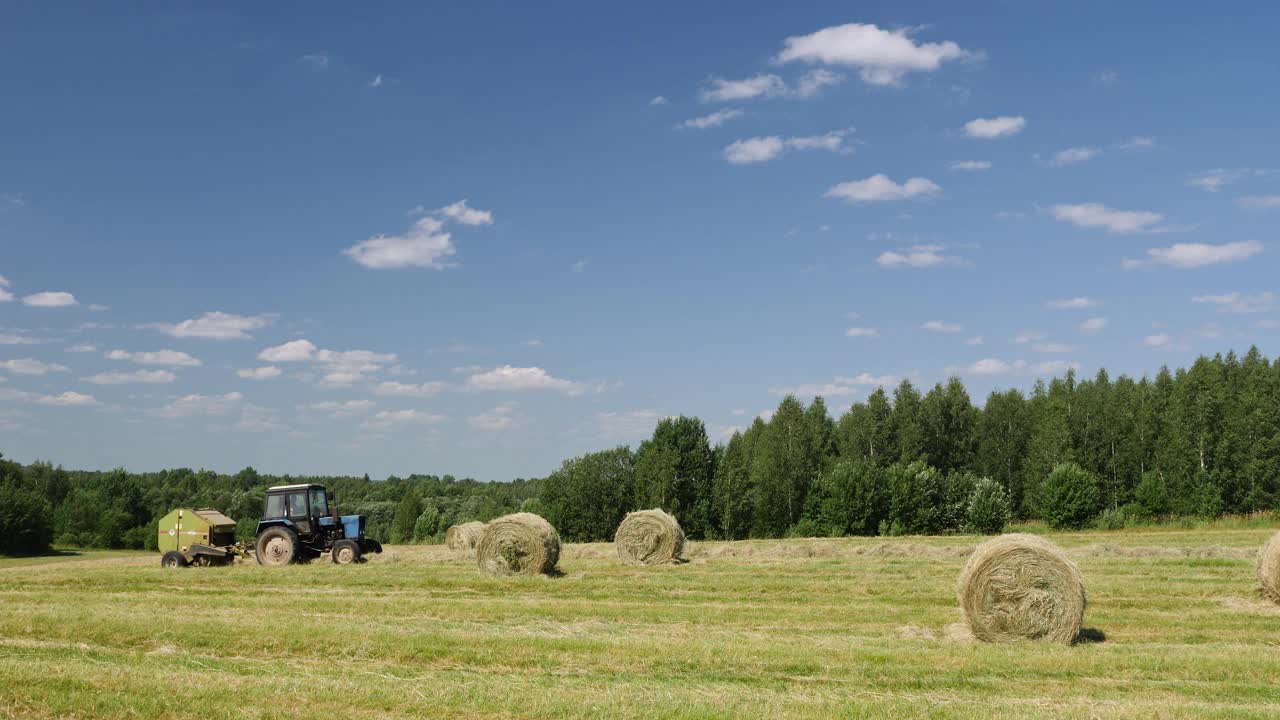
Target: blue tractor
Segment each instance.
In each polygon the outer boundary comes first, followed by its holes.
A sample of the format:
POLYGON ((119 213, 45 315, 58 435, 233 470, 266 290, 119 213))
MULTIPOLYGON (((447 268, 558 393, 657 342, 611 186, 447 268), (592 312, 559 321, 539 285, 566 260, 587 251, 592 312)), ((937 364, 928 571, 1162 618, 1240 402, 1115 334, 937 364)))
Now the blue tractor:
POLYGON ((333 493, 317 483, 270 487, 267 491, 264 513, 256 528, 256 559, 259 564, 273 566, 310 561, 328 553, 336 564, 349 564, 363 561, 368 553, 382 553, 380 542, 365 537, 366 518, 362 515, 338 515, 333 493))

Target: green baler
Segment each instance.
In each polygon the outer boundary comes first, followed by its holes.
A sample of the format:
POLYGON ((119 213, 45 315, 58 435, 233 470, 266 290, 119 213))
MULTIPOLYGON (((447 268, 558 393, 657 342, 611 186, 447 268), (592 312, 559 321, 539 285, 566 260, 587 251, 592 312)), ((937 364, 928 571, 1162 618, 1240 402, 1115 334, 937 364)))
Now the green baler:
POLYGON ((236 556, 249 557, 245 547, 235 540, 236 522, 215 509, 199 509, 179 508, 160 519, 158 526, 158 548, 162 553, 162 567, 172 567, 226 565, 231 564, 236 556))

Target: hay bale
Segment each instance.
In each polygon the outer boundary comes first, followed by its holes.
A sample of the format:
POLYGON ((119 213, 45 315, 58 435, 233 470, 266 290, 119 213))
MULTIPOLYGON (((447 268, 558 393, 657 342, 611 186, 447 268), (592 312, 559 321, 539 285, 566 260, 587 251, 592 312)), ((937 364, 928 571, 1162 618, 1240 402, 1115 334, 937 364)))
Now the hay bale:
POLYGON ((967 561, 959 577, 958 596, 964 620, 977 639, 990 642, 1008 642, 1026 640, 1040 640, 1072 643, 1079 634, 1086 603, 1083 577, 1074 563, 1055 545, 1037 536, 1022 534, 1007 534, 988 541, 978 546, 967 561))
POLYGON ((557 532, 545 519, 533 513, 516 513, 492 520, 484 527, 476 548, 478 567, 482 573, 495 576, 530 575, 553 572, 558 562, 561 542, 557 532))
POLYGON ((675 518, 661 509, 654 509, 628 513, 617 529, 614 542, 619 559, 626 565, 639 566, 649 566, 680 561, 685 539, 683 531, 675 518))
POLYGON ((477 521, 472 521, 452 526, 447 529, 445 535, 446 546, 452 550, 468 552, 474 550, 485 527, 484 523, 477 521))
POLYGON ((1277 532, 1264 546, 1258 558, 1258 576, 1263 596, 1272 602, 1280 603, 1280 532, 1277 532))

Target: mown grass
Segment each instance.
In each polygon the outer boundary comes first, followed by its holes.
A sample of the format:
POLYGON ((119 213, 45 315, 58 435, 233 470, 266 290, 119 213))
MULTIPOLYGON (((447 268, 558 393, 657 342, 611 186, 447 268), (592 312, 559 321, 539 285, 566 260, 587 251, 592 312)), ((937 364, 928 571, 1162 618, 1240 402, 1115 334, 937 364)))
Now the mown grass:
POLYGON ((1253 556, 1271 532, 1265 528, 1161 529, 1053 535, 1079 563, 1089 584, 1088 641, 1072 646, 979 644, 958 633, 954 583, 966 553, 979 540, 973 537, 763 541, 696 544, 689 564, 645 569, 620 566, 608 545, 568 546, 561 560, 564 577, 491 579, 479 576, 473 564, 440 548, 393 548, 363 566, 237 567, 165 571, 151 554, 0 568, 0 716, 28 718, 292 718, 507 717, 816 718, 1280 718, 1280 609, 1257 598, 1253 556))

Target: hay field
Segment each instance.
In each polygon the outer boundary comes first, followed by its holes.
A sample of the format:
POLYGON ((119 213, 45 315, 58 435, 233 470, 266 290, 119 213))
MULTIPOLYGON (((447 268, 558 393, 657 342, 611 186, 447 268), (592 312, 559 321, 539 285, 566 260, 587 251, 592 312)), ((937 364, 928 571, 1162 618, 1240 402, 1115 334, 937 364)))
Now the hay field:
POLYGON ((363 566, 240 567, 164 571, 155 555, 110 554, 48 563, 0 564, 0 716, 30 718, 182 718, 284 718, 640 718, 1280 718, 1280 607, 1259 600, 1253 558, 1272 532, 1265 529, 1211 529, 1051 535, 1079 565, 1088 583, 1087 642, 1073 646, 976 644, 959 630, 954 585, 974 537, 690 543, 687 564, 634 569, 620 565, 610 544, 564 546, 561 577, 488 578, 444 547, 394 548, 363 566))

